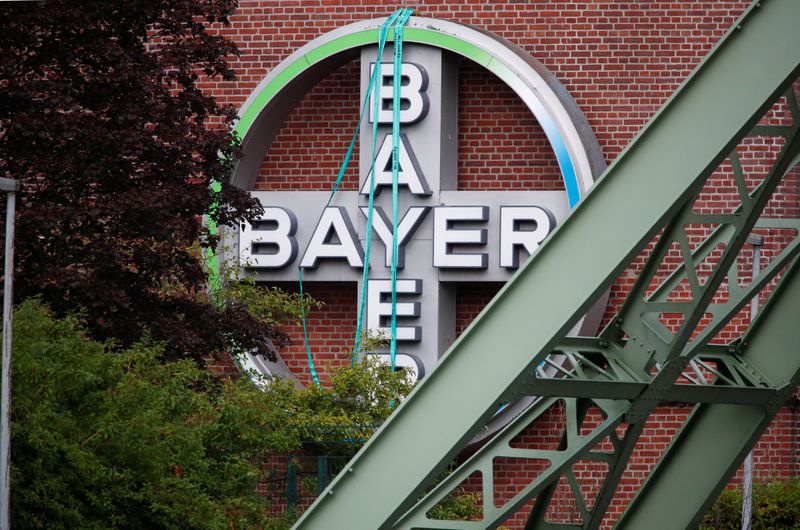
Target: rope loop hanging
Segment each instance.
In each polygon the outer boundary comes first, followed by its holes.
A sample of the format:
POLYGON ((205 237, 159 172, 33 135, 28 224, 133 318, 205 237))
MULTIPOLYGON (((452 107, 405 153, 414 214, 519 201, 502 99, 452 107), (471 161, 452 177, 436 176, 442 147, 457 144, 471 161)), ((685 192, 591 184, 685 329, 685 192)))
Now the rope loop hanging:
MULTIPOLYGON (((370 170, 370 189, 369 193, 362 282, 361 300, 358 311, 352 356, 351 366, 357 361, 360 349, 367 293, 370 262, 373 221, 375 181, 375 163, 377 146, 379 99, 378 95, 380 74, 380 63, 390 29, 394 23, 393 115, 392 128, 393 139, 392 152, 392 259, 391 270, 392 302, 390 355, 391 369, 395 368, 396 348, 396 287, 398 242, 397 237, 398 211, 399 137, 400 84, 402 58, 402 41, 403 29, 414 9, 406 8, 395 10, 379 28, 377 61, 370 76, 365 98, 354 133, 321 216, 331 203, 347 170, 358 136, 370 96, 374 94, 373 100, 374 116, 372 131, 372 152, 370 170)), ((303 272, 301 265, 298 270, 303 335, 311 377, 315 384, 320 384, 309 342, 304 299, 303 272)))

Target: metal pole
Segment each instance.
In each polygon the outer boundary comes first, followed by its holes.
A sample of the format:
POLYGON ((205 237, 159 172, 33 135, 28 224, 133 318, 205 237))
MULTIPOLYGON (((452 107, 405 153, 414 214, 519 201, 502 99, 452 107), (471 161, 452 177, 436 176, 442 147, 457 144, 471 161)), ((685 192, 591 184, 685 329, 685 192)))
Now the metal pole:
MULTIPOLYGON (((743 480, 742 509, 742 513, 741 526, 742 530, 751 530, 752 526, 752 484, 754 465, 754 458, 752 449, 748 454, 744 463, 743 480)), ((763 243, 763 236, 752 234, 747 239, 747 243, 753 247, 752 271, 752 282, 760 272, 761 264, 761 247, 763 243)), ((758 311, 759 298, 757 292, 750 301, 750 322, 752 323, 758 311)))
POLYGON ((8 530, 10 526, 10 397, 12 330, 13 278, 13 252, 16 192, 19 188, 19 182, 5 178, 0 178, 0 191, 7 191, 7 203, 5 237, 4 287, 3 296, 2 362, 2 371, 0 375, 0 530, 8 530))

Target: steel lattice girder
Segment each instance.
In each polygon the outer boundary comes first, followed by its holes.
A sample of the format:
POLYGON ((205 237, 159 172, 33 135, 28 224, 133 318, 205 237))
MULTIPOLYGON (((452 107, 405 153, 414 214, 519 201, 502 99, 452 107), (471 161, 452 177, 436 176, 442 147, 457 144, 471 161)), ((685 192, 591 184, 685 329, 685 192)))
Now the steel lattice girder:
POLYGON ((673 528, 695 528, 703 515, 734 473, 746 455, 767 427, 777 411, 797 385, 800 377, 800 357, 798 349, 800 331, 797 326, 797 317, 800 313, 800 268, 795 263, 790 276, 784 279, 781 293, 776 293, 759 315, 758 320, 741 342, 748 342, 746 357, 750 364, 777 383, 776 391, 771 402, 765 406, 718 403, 698 405, 618 524, 618 528, 652 528, 652 521, 669 521, 673 528))
MULTIPOLYGON (((529 262, 522 268, 444 356, 435 370, 414 391, 297 524, 296 528, 492 528, 525 502, 511 502, 494 512, 485 508, 483 522, 427 521, 409 526, 425 510, 409 511, 431 482, 483 426, 499 405, 521 391, 540 394, 530 376, 552 351, 568 344, 567 331, 661 229, 678 241, 689 200, 699 192, 705 180, 797 76, 800 69, 799 1, 793 0, 764 0, 750 9, 605 174, 585 200, 529 262)), ((729 224, 726 252, 703 290, 693 282, 694 304, 681 309, 686 319, 677 336, 655 341, 653 323, 623 317, 637 301, 628 303, 604 339, 625 373, 646 384, 634 400, 592 400, 604 410, 605 420, 587 438, 573 435, 587 404, 579 398, 564 398, 571 417, 560 454, 546 455, 552 466, 526 493, 538 488, 537 502, 529 520, 529 528, 547 528, 543 513, 556 481, 581 454, 605 460, 609 467, 608 477, 591 511, 583 507, 584 524, 576 527, 597 527, 647 415, 660 400, 667 399, 687 366, 699 356, 718 355, 720 366, 738 366, 734 374, 722 374, 735 383, 707 401, 748 402, 765 389, 776 396, 785 397, 786 384, 779 387, 768 377, 756 385, 765 368, 738 354, 723 359, 718 352, 704 350, 704 341, 690 338, 759 213, 774 184, 769 181, 762 196, 743 201, 744 219, 717 220, 729 224), (592 448, 604 435, 611 435, 614 451, 592 456, 592 448), (612 431, 624 421, 629 422, 622 437, 612 431), (750 397, 727 398, 733 391, 742 391, 750 397), (630 333, 636 340, 623 341, 623 333, 630 333)), ((658 513, 650 506, 676 505, 671 500, 645 494, 657 490, 662 480, 643 490, 624 522, 636 526, 637 514, 658 513)), ((673 455, 657 472, 667 478, 680 472, 680 447, 684 429, 673 455)), ((796 131, 771 177, 781 176, 795 157, 796 131)), ((486 456, 492 447, 504 452, 501 437, 522 426, 522 417, 481 450, 486 456)), ((542 400, 522 415, 531 421, 548 400, 542 400)), ((648 311, 659 313, 658 300, 650 300, 648 311)), ((767 414, 762 405, 739 405, 761 410, 761 420, 767 414)), ((696 506, 686 511, 693 519, 699 511, 696 506)), ((701 414, 689 424, 704 425, 701 414)), ((692 263, 691 252, 683 252, 684 261, 692 263)), ((700 405, 711 410, 731 405, 700 405)), ((755 436, 758 426, 751 425, 748 433, 755 436)), ((741 448, 750 442, 736 437, 741 448)), ((594 381, 586 381, 587 388, 597 388, 594 381)), ((603 379, 599 371, 589 378, 603 379)), ((581 364, 585 374, 593 371, 581 364)))
MULTIPOLYGON (((595 528, 599 526, 625 463, 644 423, 640 421, 628 427, 622 438, 615 434, 641 391, 626 401, 602 396, 621 393, 607 378, 592 380, 592 372, 584 372, 584 390, 572 379, 552 380, 554 391, 566 404, 565 445, 557 450, 532 450, 512 447, 510 442, 531 423, 548 411, 560 398, 553 397, 541 400, 514 421, 424 498, 398 522, 397 528, 428 528, 461 529, 494 527, 533 498, 538 497, 528 528, 564 528, 563 524, 553 525, 543 519, 549 501, 548 488, 553 488, 562 475, 568 478, 585 523, 575 528, 595 528), (425 515, 462 482, 475 473, 480 473, 483 487, 483 520, 474 522, 431 520, 425 515), (497 458, 514 458, 549 460, 549 467, 515 495, 508 503, 498 508, 494 506, 493 466, 497 458), (591 509, 587 509, 571 467, 578 460, 602 461, 609 464, 610 471, 591 509), (603 413, 604 419, 588 433, 578 436, 582 426, 581 402, 585 407, 590 401, 569 396, 572 388, 579 394, 587 394, 603 413), (600 442, 608 436, 612 439, 613 451, 601 450, 600 442)), ((739 353, 731 353, 727 347, 708 347, 697 356, 730 367, 737 366, 746 377, 727 377, 723 374, 714 382, 674 384, 666 394, 676 401, 720 403, 725 405, 724 419, 735 418, 735 403, 745 403, 743 418, 757 418, 756 426, 745 422, 748 438, 741 440, 736 436, 742 429, 740 424, 728 426, 718 421, 704 420, 702 409, 698 408, 689 422, 702 425, 710 436, 706 447, 711 461, 719 462, 719 455, 724 454, 725 471, 735 471, 734 455, 722 445, 744 451, 752 445, 796 384, 800 368, 800 358, 795 350, 800 334, 794 323, 800 298, 800 267, 795 263, 768 305, 773 315, 769 328, 748 335, 746 358, 754 357, 760 367, 759 353, 765 351, 770 361, 783 359, 784 363, 770 363, 766 373, 751 363, 745 364, 739 353), (783 333, 777 334, 772 329, 780 325, 783 333), (787 360, 797 367, 785 366, 787 360)), ((727 481, 723 473, 707 474, 707 467, 695 458, 675 472, 683 484, 698 484, 692 471, 702 470, 710 484, 682 489, 679 497, 672 486, 655 480, 650 483, 670 490, 671 496, 650 495, 649 499, 665 513, 658 513, 652 508, 632 527, 650 528, 656 519, 664 527, 689 528, 688 522, 699 516, 727 481)), ((602 339, 575 339, 570 341, 575 349, 597 352, 605 349, 602 339)), ((543 379, 519 388, 540 390, 543 379)), ((688 454, 694 454, 693 446, 686 444, 688 454)), ((736 370, 723 367, 722 371, 733 374, 736 370)), ((640 383, 620 383, 628 384, 641 390, 640 383)), ((682 437, 692 429, 684 429, 682 437)))

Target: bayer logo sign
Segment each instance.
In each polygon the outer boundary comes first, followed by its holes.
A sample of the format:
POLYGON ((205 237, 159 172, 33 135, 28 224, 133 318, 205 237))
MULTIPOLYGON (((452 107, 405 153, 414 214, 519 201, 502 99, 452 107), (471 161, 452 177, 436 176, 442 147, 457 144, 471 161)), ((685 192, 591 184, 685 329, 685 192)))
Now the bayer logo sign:
MULTIPOLYGON (((401 81, 398 193, 397 365, 407 367, 422 379, 455 338, 455 286, 508 280, 580 201, 604 167, 599 147, 578 107, 554 77, 524 51, 493 35, 452 22, 412 17, 405 32, 401 81), (547 135, 564 182, 564 190, 504 191, 458 190, 458 56, 475 61, 506 83, 522 100, 547 135)), ((260 199, 266 213, 227 237, 241 265, 262 281, 298 281, 298 267, 302 267, 305 282, 358 282, 360 296, 366 237, 374 123, 377 127, 374 172, 375 191, 369 277, 366 288, 366 328, 387 335, 391 312, 392 212, 392 87, 394 83, 391 44, 377 57, 377 29, 383 20, 354 23, 316 39, 287 58, 261 82, 242 109, 237 130, 243 141, 244 156, 235 171, 234 181, 260 199), (293 104, 335 67, 360 57, 360 101, 369 105, 359 137, 359 189, 337 192, 328 205, 330 191, 255 191, 255 175, 271 141, 293 104), (369 80, 374 68, 379 68, 378 89, 367 98, 369 80), (374 112, 372 97, 378 97, 378 113, 374 112)), ((590 313, 574 331, 594 333, 599 316, 590 313)), ((255 365, 266 372, 286 372, 281 365, 254 358, 255 365)))

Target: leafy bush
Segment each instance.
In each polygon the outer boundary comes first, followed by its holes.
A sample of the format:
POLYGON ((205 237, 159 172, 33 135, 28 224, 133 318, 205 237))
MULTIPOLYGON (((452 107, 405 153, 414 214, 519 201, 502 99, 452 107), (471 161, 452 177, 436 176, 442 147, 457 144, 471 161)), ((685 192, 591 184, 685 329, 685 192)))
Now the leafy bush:
POLYGON ((248 380, 220 381, 188 360, 163 364, 164 345, 145 339, 122 351, 89 339, 84 324, 75 316, 57 320, 42 303, 27 301, 15 313, 12 436, 12 523, 14 528, 279 528, 286 526, 264 517, 266 505, 255 489, 263 474, 263 465, 274 454, 296 451, 307 440, 321 445, 342 443, 337 427, 370 425, 382 422, 391 411, 389 399, 402 399, 409 386, 405 378, 372 362, 332 371, 330 387, 295 388, 291 382, 278 381, 261 390, 248 380), (330 430, 313 428, 319 424, 331 426, 330 430))
MULTIPOLYGON (((800 529, 800 479, 795 478, 790 480, 754 484, 753 491, 752 530, 791 529, 800 529)), ((700 530, 739 530, 741 526, 741 513, 742 493, 741 489, 724 491, 712 506, 700 525, 700 530)))
POLYGON ((348 365, 328 369, 330 379, 322 385, 311 384, 299 389, 292 380, 280 379, 274 380, 264 387, 263 397, 259 398, 280 406, 286 413, 286 423, 280 428, 307 450, 321 454, 352 456, 390 414, 398 403, 408 394, 413 386, 407 373, 403 371, 394 372, 374 356, 366 356, 362 361, 352 366, 348 365))
POLYGON ((431 519, 452 521, 455 520, 467 521, 474 520, 480 520, 483 514, 482 505, 482 495, 478 493, 468 493, 463 488, 459 488, 458 490, 452 493, 431 509, 428 515, 431 519))

